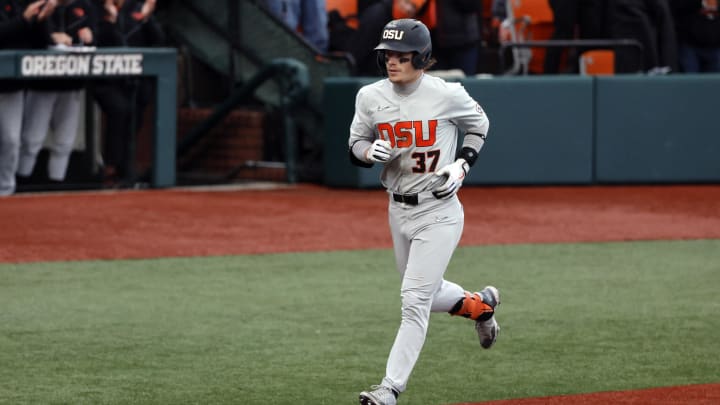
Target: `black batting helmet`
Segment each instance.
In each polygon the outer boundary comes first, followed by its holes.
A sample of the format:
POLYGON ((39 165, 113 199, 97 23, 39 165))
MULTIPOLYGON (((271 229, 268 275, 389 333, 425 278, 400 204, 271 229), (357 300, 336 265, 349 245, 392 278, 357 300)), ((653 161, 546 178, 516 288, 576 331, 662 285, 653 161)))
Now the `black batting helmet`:
POLYGON ((380 66, 384 67, 384 51, 389 50, 399 52, 413 52, 412 64, 415 69, 424 69, 429 63, 431 58, 432 46, 430 32, 426 25, 419 21, 414 19, 399 19, 389 22, 383 29, 380 44, 373 49, 378 50, 378 62, 380 66))

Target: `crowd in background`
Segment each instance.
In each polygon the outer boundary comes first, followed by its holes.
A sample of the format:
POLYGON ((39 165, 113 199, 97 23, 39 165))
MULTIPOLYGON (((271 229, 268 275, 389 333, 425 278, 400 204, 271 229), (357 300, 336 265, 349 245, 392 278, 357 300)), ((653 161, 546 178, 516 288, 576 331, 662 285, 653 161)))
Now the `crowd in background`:
MULTIPOLYGON (((77 135, 84 101, 82 97, 84 89, 98 103, 106 119, 103 143, 104 179, 111 182, 122 182, 130 173, 131 140, 141 123, 144 109, 153 93, 149 79, 116 78, 93 81, 63 78, 50 80, 4 80, 0 82, 0 196, 14 193, 18 185, 26 182, 35 171, 49 183, 64 181, 77 135), (48 150, 47 168, 35 169, 39 152, 45 144, 48 150)), ((0 0, 0 49, 31 49, 81 52, 99 47, 130 46, 158 46, 164 43, 164 33, 153 16, 157 0, 43 0, 28 2, 17 0, 0 0)))
POLYGON ((404 18, 415 18, 423 21, 431 31, 433 46, 433 53, 437 62, 434 69, 458 69, 469 75, 477 73, 480 47, 483 41, 482 30, 483 4, 482 0, 358 0, 356 8, 348 8, 348 2, 328 0, 327 5, 329 15, 330 51, 349 52, 356 63, 356 75, 375 75, 379 72, 373 49, 377 44, 382 27, 393 19, 404 18), (335 11, 343 7, 343 12, 335 11))
MULTIPOLYGON (((547 0, 554 16, 554 33, 550 39, 634 39, 643 46, 642 60, 638 61, 638 54, 631 48, 617 48, 615 73, 643 72, 647 73, 720 72, 720 16, 717 0, 547 0)), ((507 14, 507 0, 360 0, 353 1, 327 0, 330 51, 350 52, 356 61, 358 75, 372 75, 377 74, 372 48, 382 27, 391 19, 408 17, 420 19, 432 30, 434 53, 438 61, 435 69, 461 69, 465 74, 490 73, 487 62, 479 59, 483 48, 494 47, 504 38, 498 31, 507 14), (357 4, 355 15, 348 11, 347 3, 357 4)), ((577 73, 577 63, 561 63, 562 48, 548 48, 543 73, 577 73)))

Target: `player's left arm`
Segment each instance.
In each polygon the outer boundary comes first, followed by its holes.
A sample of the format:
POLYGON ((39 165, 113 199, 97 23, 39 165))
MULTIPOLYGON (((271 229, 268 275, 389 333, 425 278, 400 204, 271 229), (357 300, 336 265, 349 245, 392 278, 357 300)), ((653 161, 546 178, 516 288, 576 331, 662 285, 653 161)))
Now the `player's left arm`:
POLYGON ((452 163, 441 168, 435 173, 440 176, 446 176, 446 181, 433 192, 437 198, 449 198, 457 193, 470 169, 475 163, 480 151, 484 145, 489 129, 489 121, 482 107, 473 99, 467 93, 462 87, 458 87, 452 99, 451 107, 456 114, 451 121, 464 133, 463 142, 457 159, 452 163))
POLYGON ((471 168, 474 164, 480 151, 484 145, 489 129, 490 122, 481 105, 467 93, 464 88, 460 87, 456 91, 457 96, 453 98, 459 103, 455 107, 457 112, 456 116, 451 120, 460 130, 464 134, 463 143, 460 152, 459 157, 465 160, 471 168))

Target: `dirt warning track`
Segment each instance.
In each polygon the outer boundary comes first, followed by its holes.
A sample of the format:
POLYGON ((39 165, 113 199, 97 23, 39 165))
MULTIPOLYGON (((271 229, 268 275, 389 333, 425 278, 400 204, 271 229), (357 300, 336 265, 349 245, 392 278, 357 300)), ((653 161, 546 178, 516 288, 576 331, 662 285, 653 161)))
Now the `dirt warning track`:
MULTIPOLYGON (((391 248, 387 220, 387 195, 382 190, 339 190, 307 185, 266 190, 201 191, 179 189, 161 190, 25 195, 21 194, 0 199, 0 262, 176 257, 379 248, 391 248)), ((699 186, 589 187, 465 187, 459 193, 465 207, 466 223, 461 245, 677 239, 720 238, 720 185, 699 186)))

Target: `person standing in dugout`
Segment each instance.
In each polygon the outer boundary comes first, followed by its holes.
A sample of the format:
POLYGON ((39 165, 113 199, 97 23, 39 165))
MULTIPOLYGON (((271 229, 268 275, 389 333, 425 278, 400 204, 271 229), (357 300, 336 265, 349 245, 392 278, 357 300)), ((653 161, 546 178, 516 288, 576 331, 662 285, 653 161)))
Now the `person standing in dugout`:
POLYGON ((444 279, 444 274, 461 237, 464 224, 463 207, 456 194, 483 145, 489 128, 489 121, 482 108, 459 83, 449 83, 423 72, 433 64, 430 32, 424 24, 414 19, 400 19, 389 22, 383 29, 381 41, 376 48, 378 63, 387 78, 363 87, 357 93, 354 116, 350 127, 349 150, 351 163, 363 167, 371 167, 375 162, 384 165, 380 180, 389 193, 389 221, 397 269, 401 276, 401 323, 387 361, 385 375, 380 384, 360 393, 359 400, 361 405, 396 405, 399 394, 403 392, 424 344, 431 312, 445 312, 473 320, 482 347, 488 349, 494 344, 499 330, 494 314, 501 300, 498 288, 488 286, 478 292, 467 292, 459 285, 444 279), (457 157, 458 128, 464 135, 461 151, 457 157))
MULTIPOLYGON (((0 196, 5 196, 13 194, 16 188, 16 181, 15 177, 19 158, 22 119, 24 106, 24 88, 26 83, 19 80, 0 80, 0 196)), ((42 0, 32 2, 23 9, 17 0, 0 0, 0 50, 33 48, 38 43, 46 44, 47 38, 46 20, 55 10, 55 0, 48 1, 42 0)))
MULTIPOLYGON (((134 154, 135 137, 142 127, 145 110, 152 100, 154 95, 153 79, 148 78, 107 78, 94 81, 91 86, 91 93, 105 115, 105 133, 103 145, 104 181, 108 187, 131 186, 135 181, 134 167, 135 163, 134 154)), ((159 23, 155 18, 156 0, 94 0, 93 4, 99 17, 97 43, 101 47, 150 47, 165 45, 165 35, 159 23)))
MULTIPOLYGON (((78 130, 82 103, 82 90, 85 84, 84 80, 71 79, 33 81, 26 94, 21 141, 20 156, 17 173, 19 179, 26 179, 32 175, 38 155, 48 134, 51 128, 53 133, 49 147, 50 151, 47 169, 48 179, 52 182, 60 182, 64 181, 78 130)), ((75 46, 90 46, 95 44, 96 18, 87 0, 58 0, 56 9, 48 20, 51 42, 43 45, 70 47, 75 46)))

